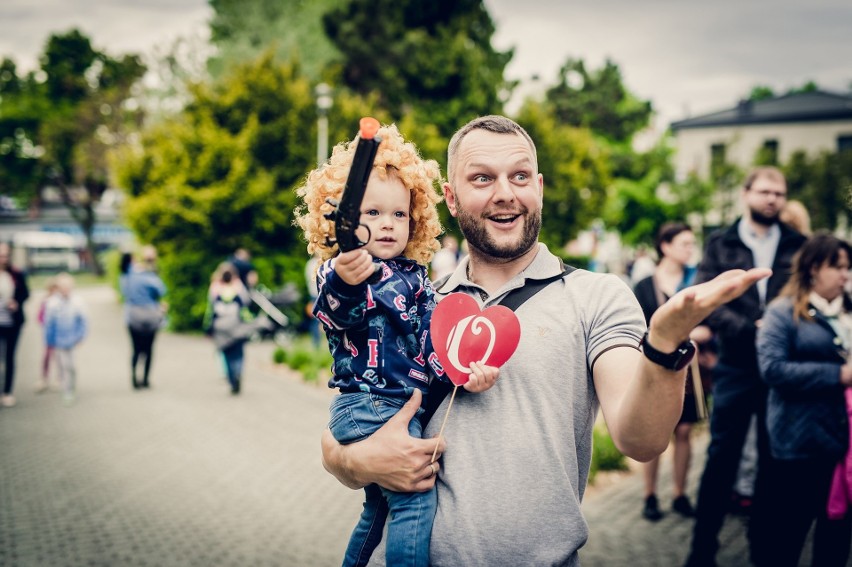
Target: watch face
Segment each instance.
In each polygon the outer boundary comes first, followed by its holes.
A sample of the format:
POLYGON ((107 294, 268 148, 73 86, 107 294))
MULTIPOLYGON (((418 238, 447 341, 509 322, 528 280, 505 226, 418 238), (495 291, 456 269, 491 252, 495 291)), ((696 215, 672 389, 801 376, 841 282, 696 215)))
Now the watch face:
POLYGON ((648 332, 646 331, 641 343, 643 354, 651 361, 669 370, 676 371, 683 369, 691 360, 695 353, 695 347, 691 341, 686 341, 680 345, 674 352, 668 353, 660 352, 648 343, 648 332))
POLYGON ((679 347, 676 351, 678 357, 672 368, 674 370, 680 370, 690 363, 695 353, 695 346, 690 342, 688 342, 679 347))

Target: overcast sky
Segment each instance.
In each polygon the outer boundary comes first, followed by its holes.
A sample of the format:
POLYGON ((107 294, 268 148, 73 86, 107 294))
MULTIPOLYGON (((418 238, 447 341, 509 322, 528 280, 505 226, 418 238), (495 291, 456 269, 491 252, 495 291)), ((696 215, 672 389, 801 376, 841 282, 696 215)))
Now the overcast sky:
MULTIPOLYGON (((659 124, 732 106, 757 83, 782 91, 812 80, 825 89, 847 92, 852 82, 852 0, 646 0, 642 2, 627 0, 484 0, 498 28, 493 43, 499 50, 515 46, 515 56, 506 73, 512 78, 524 80, 522 94, 541 90, 555 81, 559 67, 569 57, 585 58, 588 67, 598 68, 608 56, 619 65, 629 88, 640 97, 651 100, 660 115, 659 124), (541 77, 537 84, 529 79, 534 75, 541 77)), ((126 52, 149 53, 180 35, 203 35, 211 12, 205 0, 0 0, 0 55, 11 56, 22 68, 32 68, 49 34, 76 26, 92 39, 95 46, 116 55, 126 52)))

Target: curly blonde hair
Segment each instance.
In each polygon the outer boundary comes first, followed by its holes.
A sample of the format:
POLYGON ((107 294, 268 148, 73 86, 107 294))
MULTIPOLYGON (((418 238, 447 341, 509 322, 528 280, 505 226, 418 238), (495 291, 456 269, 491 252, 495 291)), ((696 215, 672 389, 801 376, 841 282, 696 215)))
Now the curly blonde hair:
MULTIPOLYGON (((436 204, 443 199, 436 189, 442 182, 439 166, 435 160, 423 160, 414 144, 405 141, 395 125, 380 127, 377 136, 382 139, 374 161, 373 170, 383 181, 394 175, 411 193, 410 228, 408 242, 403 255, 425 266, 440 247, 437 238, 442 232, 436 204)), ((307 241, 308 254, 316 254, 324 261, 337 255, 338 245, 328 246, 327 239, 334 236, 334 222, 325 218, 325 214, 333 211, 333 207, 325 201, 330 198, 340 200, 357 145, 358 138, 334 146, 331 158, 327 162, 308 174, 305 184, 296 189, 303 202, 296 210, 294 223, 301 227, 307 241)))

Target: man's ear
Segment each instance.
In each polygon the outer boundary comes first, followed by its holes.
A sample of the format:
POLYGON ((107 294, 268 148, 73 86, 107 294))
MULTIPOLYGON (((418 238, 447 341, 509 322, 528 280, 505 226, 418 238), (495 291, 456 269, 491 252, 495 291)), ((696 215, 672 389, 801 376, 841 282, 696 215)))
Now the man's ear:
POLYGON ((442 186, 444 196, 447 207, 452 217, 457 217, 457 212, 456 199, 454 191, 450 183, 445 181, 442 186))

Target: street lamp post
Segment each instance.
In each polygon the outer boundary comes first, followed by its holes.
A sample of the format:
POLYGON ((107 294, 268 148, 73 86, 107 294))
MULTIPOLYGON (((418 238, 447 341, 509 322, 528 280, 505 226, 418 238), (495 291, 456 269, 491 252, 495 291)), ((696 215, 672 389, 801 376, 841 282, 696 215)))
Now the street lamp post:
POLYGON ((317 161, 318 165, 322 165, 328 157, 328 111, 332 106, 333 103, 331 87, 325 83, 319 83, 315 89, 316 100, 318 112, 317 161))

